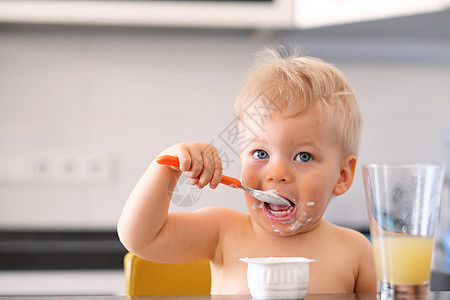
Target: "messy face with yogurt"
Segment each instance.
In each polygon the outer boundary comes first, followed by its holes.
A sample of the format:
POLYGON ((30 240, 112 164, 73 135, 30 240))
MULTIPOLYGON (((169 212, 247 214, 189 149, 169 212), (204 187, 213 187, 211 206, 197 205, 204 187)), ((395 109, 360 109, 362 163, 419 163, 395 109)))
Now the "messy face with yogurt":
POLYGON ((247 207, 254 223, 266 231, 275 235, 288 236, 310 231, 317 227, 332 197, 342 194, 350 188, 354 174, 358 149, 360 129, 360 113, 351 87, 339 71, 328 64, 312 58, 274 61, 256 68, 247 79, 235 103, 234 112, 238 125, 240 156, 242 163, 242 181, 244 185, 261 190, 273 190, 290 201, 291 206, 282 206, 262 203, 249 195, 245 194, 247 207))
POLYGON ((242 170, 242 181, 244 185, 261 190, 273 190, 279 195, 289 200, 291 205, 283 206, 261 202, 246 193, 246 203, 253 222, 263 229, 276 235, 290 236, 298 233, 311 231, 318 226, 325 211, 333 195, 339 195, 343 193, 350 187, 356 162, 353 156, 343 157, 341 148, 335 137, 335 133, 329 122, 322 120, 320 109, 316 106, 303 113, 298 117, 274 119, 263 119, 261 125, 249 119, 245 120, 249 130, 242 131, 249 142, 241 152, 242 170))

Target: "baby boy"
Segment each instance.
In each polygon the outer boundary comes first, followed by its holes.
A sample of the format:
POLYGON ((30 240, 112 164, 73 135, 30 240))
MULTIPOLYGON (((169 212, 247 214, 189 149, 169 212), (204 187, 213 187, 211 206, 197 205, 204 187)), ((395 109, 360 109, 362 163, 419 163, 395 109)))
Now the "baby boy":
POLYGON ((376 277, 371 244, 362 234, 330 223, 322 218, 327 206, 333 198, 346 192, 350 187, 354 177, 358 151, 361 117, 351 86, 338 69, 319 59, 286 54, 285 48, 266 50, 260 62, 248 76, 237 98, 234 111, 240 134, 240 158, 242 165, 241 181, 243 185, 260 190, 273 190, 279 195, 289 200, 289 205, 277 205, 261 202, 245 192, 245 198, 248 214, 223 207, 208 207, 192 212, 168 213, 170 199, 178 178, 182 172, 197 186, 216 188, 222 176, 222 163, 217 150, 211 145, 197 142, 176 144, 160 152, 178 157, 180 164, 179 168, 152 162, 132 192, 124 208, 118 224, 118 232, 123 245, 136 255, 153 261, 177 263, 208 259, 211 265, 212 279, 211 294, 248 294, 246 275, 247 264, 238 260, 243 257, 301 256, 317 260, 310 264, 310 280, 307 293, 376 292, 376 277))

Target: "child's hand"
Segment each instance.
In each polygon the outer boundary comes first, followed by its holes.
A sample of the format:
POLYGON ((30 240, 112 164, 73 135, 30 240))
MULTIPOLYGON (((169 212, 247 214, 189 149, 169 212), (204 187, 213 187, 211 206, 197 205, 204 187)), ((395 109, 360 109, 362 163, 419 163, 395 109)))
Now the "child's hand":
POLYGON ((185 176, 189 177, 192 185, 196 185, 200 188, 205 187, 208 183, 212 189, 215 189, 218 185, 222 177, 222 162, 217 150, 211 144, 195 142, 196 143, 179 143, 165 150, 162 154, 170 154, 178 157, 180 164, 179 168, 169 166, 170 169, 177 172, 184 172, 185 176))

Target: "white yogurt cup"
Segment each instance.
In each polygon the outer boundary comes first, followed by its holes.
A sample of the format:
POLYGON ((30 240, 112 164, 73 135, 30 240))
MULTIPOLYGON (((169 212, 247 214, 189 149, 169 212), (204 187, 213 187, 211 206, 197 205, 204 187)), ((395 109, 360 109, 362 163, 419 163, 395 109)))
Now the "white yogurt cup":
POLYGON ((252 297, 256 299, 304 299, 309 281, 309 263, 315 261, 302 257, 263 257, 259 258, 241 258, 240 260, 248 263, 247 276, 248 286, 250 290, 252 297))

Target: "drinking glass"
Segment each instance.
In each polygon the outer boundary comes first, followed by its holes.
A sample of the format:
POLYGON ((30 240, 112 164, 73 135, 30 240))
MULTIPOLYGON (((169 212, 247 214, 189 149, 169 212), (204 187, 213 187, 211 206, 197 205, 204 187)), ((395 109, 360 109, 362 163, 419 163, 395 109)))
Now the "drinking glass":
POLYGON ((436 165, 405 164, 372 164, 362 166, 362 172, 366 196, 371 238, 373 245, 377 276, 377 289, 382 299, 389 299, 404 295, 408 300, 408 295, 424 295, 424 299, 428 293, 428 288, 434 239, 439 214, 439 210, 444 173, 444 167, 436 165))

